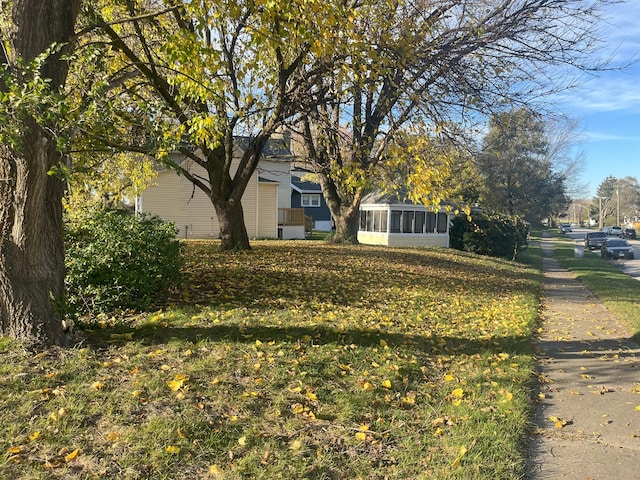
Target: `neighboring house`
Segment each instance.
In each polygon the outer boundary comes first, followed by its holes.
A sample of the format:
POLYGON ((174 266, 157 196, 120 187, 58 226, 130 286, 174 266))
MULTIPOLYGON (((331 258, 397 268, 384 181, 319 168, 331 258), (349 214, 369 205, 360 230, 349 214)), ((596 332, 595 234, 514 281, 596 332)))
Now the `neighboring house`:
MULTIPOLYGON (((164 220, 175 223, 178 229, 178 236, 182 238, 219 238, 220 229, 216 213, 212 202, 202 191, 183 176, 177 175, 174 170, 160 170, 154 183, 142 193, 140 199, 140 211, 157 215, 164 220)), ((279 234, 279 192, 285 184, 286 199, 290 197, 288 176, 282 176, 282 181, 276 180, 285 169, 289 170, 289 163, 273 157, 260 160, 258 171, 252 175, 242 198, 243 211, 247 233, 250 238, 277 238, 279 234)), ((207 174, 203 168, 186 158, 176 158, 183 166, 202 177, 207 178, 207 174)), ((276 150, 268 146, 264 149, 268 156, 276 150)), ((286 149, 277 148, 282 157, 286 157, 286 149)), ((242 138, 238 146, 242 148, 242 138)))
POLYGON ((313 224, 313 229, 320 231, 331 231, 332 227, 332 219, 331 214, 323 196, 320 184, 308 181, 302 181, 301 179, 307 172, 295 171, 291 173, 291 192, 290 196, 291 208, 303 208, 305 215, 312 218, 313 224))
POLYGON ((393 195, 377 192, 365 196, 362 200, 360 208, 360 223, 357 237, 359 242, 363 244, 394 246, 432 246, 449 247, 449 232, 451 215, 444 207, 436 211, 429 207, 402 201, 393 195))

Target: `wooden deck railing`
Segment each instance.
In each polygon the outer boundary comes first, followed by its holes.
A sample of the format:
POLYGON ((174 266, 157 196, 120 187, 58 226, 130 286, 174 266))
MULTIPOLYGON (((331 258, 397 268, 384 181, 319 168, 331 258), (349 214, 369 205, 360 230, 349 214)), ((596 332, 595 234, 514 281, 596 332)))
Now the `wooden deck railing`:
POLYGON ((304 225, 305 221, 304 208, 278 208, 278 225, 283 226, 291 226, 304 225))
POLYGON ((305 234, 309 237, 313 230, 314 222, 312 217, 304 214, 304 208, 278 208, 278 227, 289 226, 304 226, 305 234))

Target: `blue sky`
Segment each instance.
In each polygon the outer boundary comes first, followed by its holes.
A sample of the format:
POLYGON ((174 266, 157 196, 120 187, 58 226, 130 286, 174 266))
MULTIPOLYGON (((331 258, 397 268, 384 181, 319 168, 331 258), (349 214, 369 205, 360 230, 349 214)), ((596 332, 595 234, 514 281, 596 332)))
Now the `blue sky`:
POLYGON ((619 178, 631 176, 640 181, 640 0, 629 0, 624 4, 607 6, 608 24, 602 25, 606 45, 600 56, 605 57, 612 56, 612 66, 624 64, 635 57, 636 63, 622 71, 609 71, 601 73, 595 78, 590 79, 578 89, 571 92, 557 105, 559 109, 579 122, 582 141, 576 147, 585 153, 585 168, 579 180, 588 184, 588 195, 593 196, 599 184, 609 175, 619 178))

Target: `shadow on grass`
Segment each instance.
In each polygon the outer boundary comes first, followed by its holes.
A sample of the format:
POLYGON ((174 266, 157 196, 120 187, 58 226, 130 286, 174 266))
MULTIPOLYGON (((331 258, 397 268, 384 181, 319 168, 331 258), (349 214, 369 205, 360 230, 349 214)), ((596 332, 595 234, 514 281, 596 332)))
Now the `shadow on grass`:
POLYGON ((251 344, 259 340, 264 343, 270 342, 283 343, 302 343, 310 345, 323 345, 332 344, 371 348, 380 347, 382 340, 391 348, 400 347, 415 351, 449 354, 462 353, 471 355, 502 353, 531 354, 531 341, 529 337, 515 336, 492 337, 485 339, 470 339, 457 337, 427 336, 384 332, 377 330, 341 329, 298 327, 216 325, 207 327, 165 327, 153 325, 146 325, 140 328, 122 328, 91 330, 85 331, 88 345, 98 349, 111 345, 120 345, 125 343, 126 339, 147 346, 161 345, 175 341, 196 343, 204 341, 211 342, 229 342, 241 344, 251 344))
POLYGON ((413 249, 383 249, 365 246, 347 247, 305 244, 288 250, 291 255, 283 255, 276 245, 259 245, 251 253, 225 254, 202 247, 195 251, 198 261, 191 264, 184 276, 185 283, 173 296, 172 303, 179 305, 195 304, 216 306, 232 304, 252 308, 268 307, 277 299, 294 305, 311 301, 347 306, 367 304, 386 301, 379 293, 393 288, 408 292, 424 290, 424 296, 438 295, 438 289, 446 295, 464 292, 492 297, 507 289, 511 292, 526 295, 539 288, 540 278, 538 271, 501 259, 480 257, 462 252, 440 249, 427 249, 420 251, 413 249))

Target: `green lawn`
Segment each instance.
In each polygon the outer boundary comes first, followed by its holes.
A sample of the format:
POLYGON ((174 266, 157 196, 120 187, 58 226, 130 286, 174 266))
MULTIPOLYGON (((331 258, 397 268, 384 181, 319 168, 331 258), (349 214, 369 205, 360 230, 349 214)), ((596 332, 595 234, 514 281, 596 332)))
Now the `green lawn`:
MULTIPOLYGON (((156 479, 213 478, 236 479, 521 479, 524 471, 522 453, 529 427, 533 362, 530 338, 536 327, 540 290, 540 270, 521 264, 442 249, 399 249, 335 246, 313 241, 287 242, 254 242, 252 252, 222 254, 212 242, 186 242, 183 282, 169 305, 152 313, 98 318, 80 333, 78 347, 34 353, 7 339, 0 339, 0 406, 2 410, 0 478, 18 479, 81 478, 156 479)), ((539 264, 539 247, 527 252, 532 263, 539 264)))

